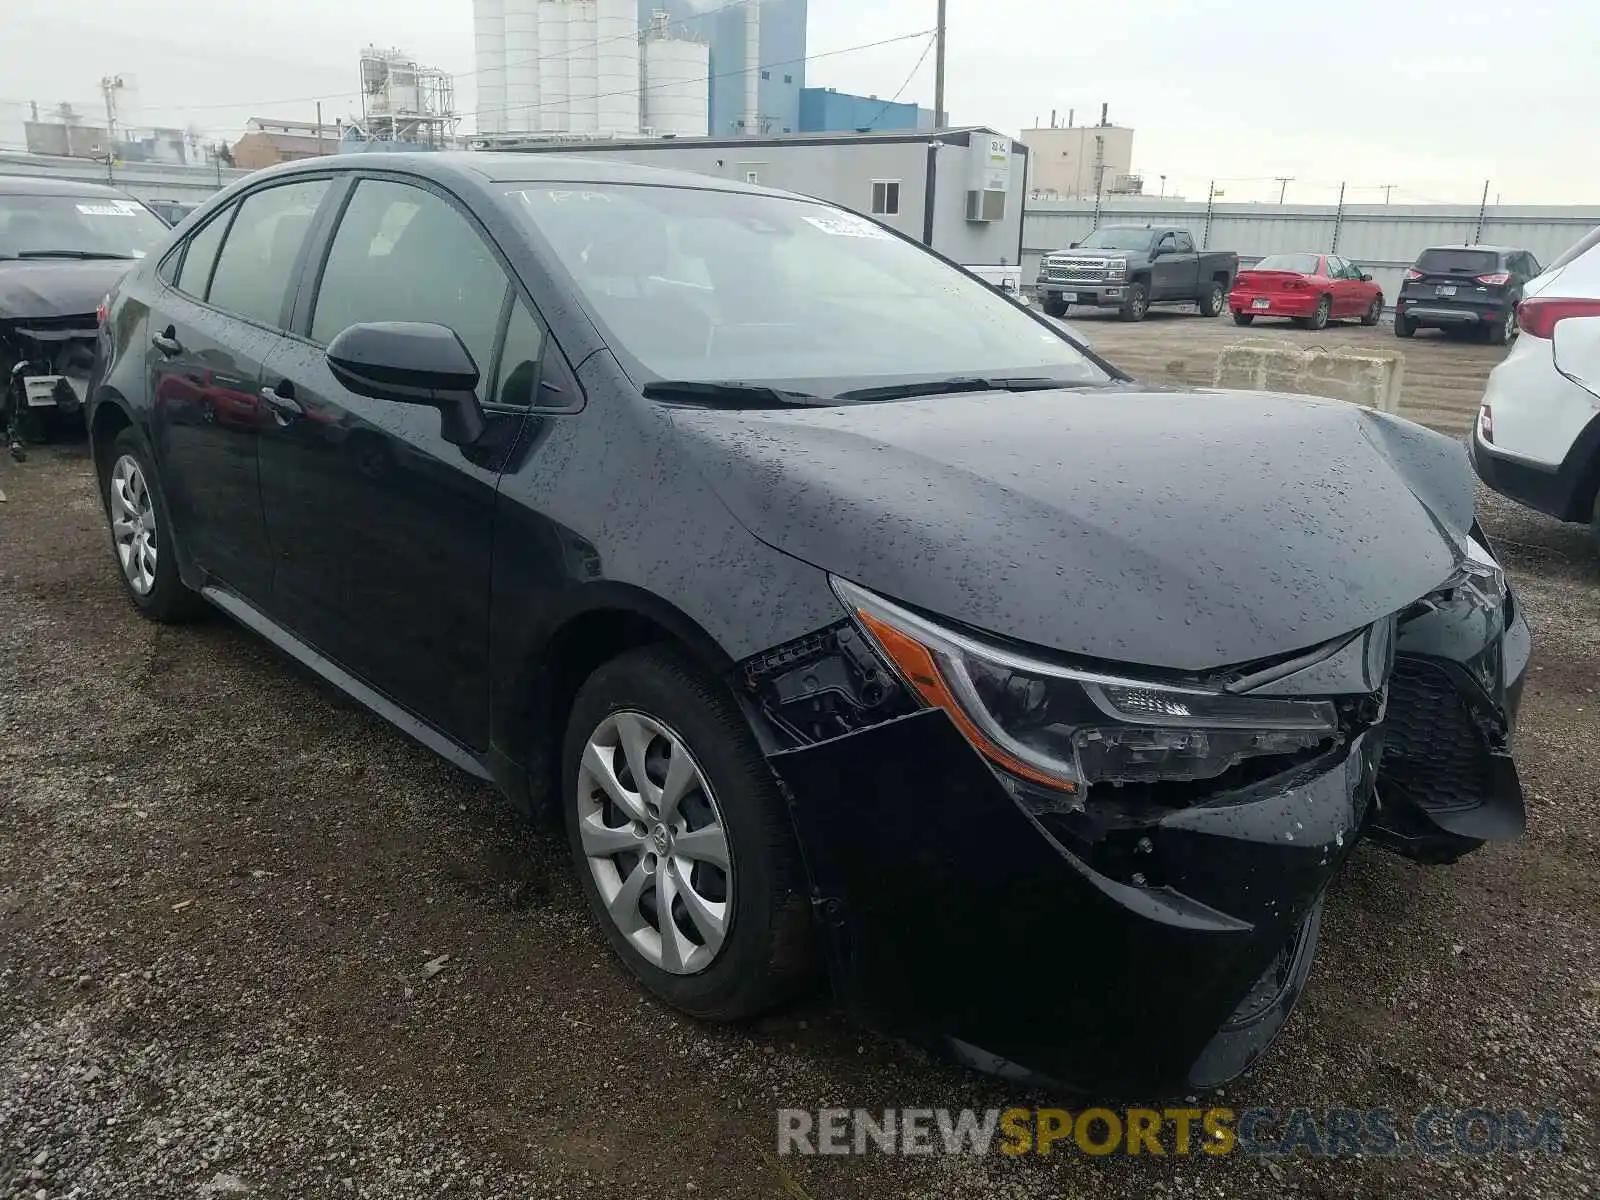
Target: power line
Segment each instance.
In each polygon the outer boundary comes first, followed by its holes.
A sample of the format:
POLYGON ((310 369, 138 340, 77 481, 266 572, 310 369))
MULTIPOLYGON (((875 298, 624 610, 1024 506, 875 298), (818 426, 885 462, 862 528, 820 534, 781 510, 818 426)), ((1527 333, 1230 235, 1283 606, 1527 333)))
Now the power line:
MULTIPOLYGON (((935 44, 939 35, 936 30, 924 48, 916 63, 902 84, 891 97, 888 101, 884 102, 882 106, 866 124, 869 128, 887 112, 888 108, 900 100, 901 95, 905 92, 922 67, 935 44)), ((936 115, 936 124, 938 119, 936 115)))

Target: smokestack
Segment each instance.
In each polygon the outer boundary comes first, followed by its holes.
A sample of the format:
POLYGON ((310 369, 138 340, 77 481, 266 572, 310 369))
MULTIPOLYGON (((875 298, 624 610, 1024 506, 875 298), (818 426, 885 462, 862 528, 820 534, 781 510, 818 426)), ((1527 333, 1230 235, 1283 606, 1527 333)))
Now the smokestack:
POLYGON ((1108 125, 1108 103, 1103 103, 1100 124, 1102 126, 1108 125))
POLYGON ((1066 128, 1072 128, 1074 125, 1075 109, 1069 109, 1069 112, 1067 124, 1066 128))
POLYGON ((1050 127, 1053 129, 1057 127, 1057 110, 1052 108, 1051 123, 1050 127))

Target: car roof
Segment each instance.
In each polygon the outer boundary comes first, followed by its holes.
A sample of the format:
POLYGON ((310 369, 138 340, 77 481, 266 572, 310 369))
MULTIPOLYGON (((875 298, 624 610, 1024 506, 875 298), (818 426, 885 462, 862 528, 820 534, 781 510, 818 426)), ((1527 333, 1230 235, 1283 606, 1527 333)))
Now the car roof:
POLYGON ((584 157, 577 155, 479 151, 443 151, 437 152, 359 153, 300 160, 257 174, 280 176, 330 170, 396 170, 423 176, 447 177, 453 173, 470 174, 490 183, 532 183, 555 182, 672 186, 763 195, 790 195, 775 189, 688 171, 638 165, 606 157, 584 157))
POLYGON ((1471 245, 1458 245, 1440 245, 1427 247, 1419 253, 1428 253, 1434 251, 1478 251, 1501 254, 1520 253, 1527 253, 1525 247, 1515 247, 1479 244, 1471 245))
POLYGON ((0 175, 0 195, 37 195, 130 198, 128 194, 114 187, 62 178, 0 175))

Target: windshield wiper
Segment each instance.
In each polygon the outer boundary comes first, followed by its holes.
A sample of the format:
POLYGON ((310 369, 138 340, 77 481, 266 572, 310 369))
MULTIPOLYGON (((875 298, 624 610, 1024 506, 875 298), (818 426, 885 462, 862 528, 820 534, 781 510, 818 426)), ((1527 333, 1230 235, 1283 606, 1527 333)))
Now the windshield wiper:
POLYGON ((673 400, 686 400, 710 403, 721 402, 731 407, 744 408, 789 407, 817 405, 831 403, 826 398, 803 392, 783 389, 769 385, 738 382, 656 381, 644 385, 643 393, 646 397, 673 400))
POLYGON ((942 380, 863 388, 840 393, 838 399, 848 401, 863 401, 886 400, 979 391, 1006 391, 1017 392, 1088 386, 1084 381, 1065 380, 1047 377, 955 377, 942 380))
POLYGON ((67 258, 87 260, 133 260, 135 256, 127 253, 70 249, 31 249, 19 251, 16 257, 20 259, 39 258, 67 258))

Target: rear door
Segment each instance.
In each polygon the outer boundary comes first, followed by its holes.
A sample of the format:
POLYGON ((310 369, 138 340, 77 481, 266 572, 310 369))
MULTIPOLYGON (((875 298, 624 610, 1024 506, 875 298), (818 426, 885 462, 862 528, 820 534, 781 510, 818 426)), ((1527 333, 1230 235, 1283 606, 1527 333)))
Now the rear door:
POLYGON ((285 347, 267 365, 267 381, 286 411, 261 442, 261 475, 267 530, 276 560, 273 611, 295 633, 386 696, 473 750, 486 746, 490 576, 494 512, 501 462, 523 423, 530 399, 526 387, 505 405, 493 385, 505 322, 521 358, 538 358, 545 334, 474 219, 454 198, 414 178, 367 176, 356 182, 324 247, 316 291, 304 297, 285 347), (489 430, 473 447, 444 441, 439 412, 347 392, 328 369, 325 346, 350 325, 377 321, 431 322, 453 329, 480 368, 479 400, 486 404, 489 430))
POLYGON ((279 345, 311 221, 330 184, 326 178, 311 178, 261 188, 219 212, 187 240, 171 284, 157 298, 148 321, 153 339, 147 355, 152 403, 151 434, 175 528, 189 557, 210 576, 254 602, 264 601, 270 588, 272 565, 260 503, 257 448, 267 422, 259 397, 263 363, 279 345))

